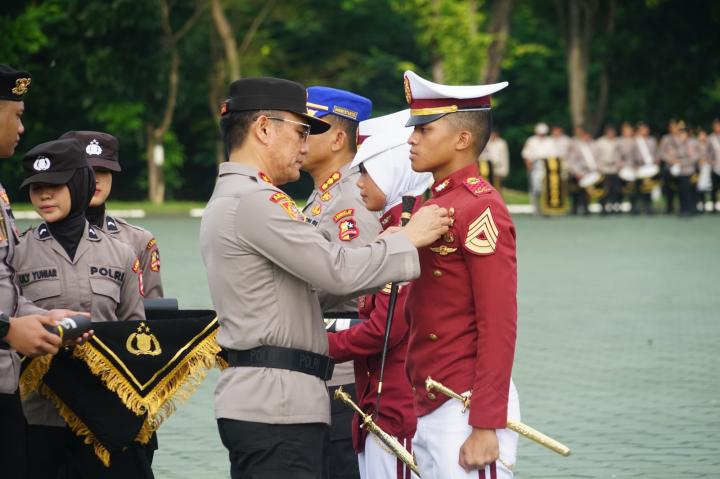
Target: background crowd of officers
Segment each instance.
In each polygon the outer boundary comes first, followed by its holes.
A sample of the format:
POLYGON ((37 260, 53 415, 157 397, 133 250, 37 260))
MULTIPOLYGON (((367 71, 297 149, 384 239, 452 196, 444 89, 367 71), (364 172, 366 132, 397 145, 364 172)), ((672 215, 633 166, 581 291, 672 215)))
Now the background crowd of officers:
MULTIPOLYGON (((714 119, 709 132, 701 126, 690 130, 682 120, 671 120, 667 126, 667 132, 657 139, 646 122, 622 123, 619 130, 612 124, 605 125, 601 136, 595 138, 583 127, 576 128, 572 138, 566 135, 562 127, 537 123, 534 133, 525 143, 521 154, 528 173, 530 195, 535 212, 542 213, 540 201, 545 173, 542 160, 555 157, 561 160, 564 179, 570 201, 569 214, 589 214, 591 203, 598 202, 602 214, 626 212, 652 214, 654 201, 664 197, 664 212, 688 216, 706 211, 717 212, 720 208, 718 193, 720 189, 720 119, 714 119)), ((509 151, 504 139, 494 132, 479 161, 488 160, 493 166, 494 183, 499 186, 509 173, 509 151)))

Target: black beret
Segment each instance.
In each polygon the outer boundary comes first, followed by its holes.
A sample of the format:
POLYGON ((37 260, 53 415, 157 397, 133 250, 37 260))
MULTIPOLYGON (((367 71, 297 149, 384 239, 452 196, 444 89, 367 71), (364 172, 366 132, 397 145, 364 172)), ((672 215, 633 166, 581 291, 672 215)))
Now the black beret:
POLYGON ((31 76, 28 72, 15 70, 15 69, 6 65, 0 65, 0 100, 21 101, 26 93, 31 82, 31 76))
POLYGON ((121 171, 118 155, 119 145, 117 138, 110 134, 102 132, 92 131, 69 131, 60 136, 60 139, 73 138, 79 141, 84 148, 86 158, 91 167, 96 168, 103 168, 117 172, 121 171))
POLYGON ((323 133, 329 129, 330 125, 326 122, 308 114, 306 105, 307 95, 305 87, 297 82, 271 77, 257 77, 237 80, 230 85, 229 97, 221 106, 221 116, 231 112, 265 110, 276 110, 292 112, 303 117, 310 126, 310 134, 318 134, 323 133))
POLYGON ((64 184, 69 181, 77 169, 85 167, 89 168, 82 145, 75 138, 65 138, 39 144, 26 153, 23 159, 23 167, 25 178, 20 187, 23 188, 31 183, 64 184))

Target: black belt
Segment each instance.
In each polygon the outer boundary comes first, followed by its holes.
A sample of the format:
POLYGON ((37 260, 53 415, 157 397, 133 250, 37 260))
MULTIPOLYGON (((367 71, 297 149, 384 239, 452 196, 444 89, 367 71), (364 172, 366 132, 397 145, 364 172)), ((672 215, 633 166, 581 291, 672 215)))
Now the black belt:
POLYGON ((274 346, 261 346, 248 350, 227 350, 227 360, 230 367, 262 367, 284 369, 303 373, 314 376, 326 381, 332 377, 335 362, 332 358, 316 353, 297 349, 274 346))

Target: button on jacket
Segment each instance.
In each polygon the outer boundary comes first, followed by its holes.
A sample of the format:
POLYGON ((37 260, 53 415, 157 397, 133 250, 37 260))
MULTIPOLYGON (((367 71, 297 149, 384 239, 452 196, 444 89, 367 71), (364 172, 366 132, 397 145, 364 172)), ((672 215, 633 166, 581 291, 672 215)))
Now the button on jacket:
POLYGON ((472 407, 469 414, 469 425, 483 428, 506 428, 508 395, 515 346, 517 310, 516 295, 517 279, 515 229, 508 212, 498 192, 480 177, 476 165, 471 165, 434 184, 432 188, 433 197, 425 203, 454 210, 454 224, 447 233, 431 246, 420 249, 421 276, 410 285, 406 308, 410 324, 410 334, 406 367, 412 385, 415 389, 414 400, 416 414, 423 417, 449 399, 445 395, 426 393, 425 380, 429 376, 457 392, 472 391, 472 407))
POLYGON ((144 293, 144 297, 149 298, 163 297, 163 290, 160 269, 160 254, 157 242, 152 233, 138 226, 130 224, 125 219, 105 215, 102 222, 103 226, 99 229, 124 243, 130 245, 140 263, 140 268, 142 272, 142 282, 144 293))
MULTIPOLYGON (((44 223, 26 232, 16 249, 12 264, 16 271, 15 281, 20 287, 24 296, 39 306, 49 309, 65 309, 90 312, 92 321, 96 322, 134 320, 145 320, 145 315, 140 291, 139 268, 135 256, 129 246, 98 231, 86 222, 85 232, 78 245, 74 259, 70 260, 65 250, 52 236, 44 223)), ((50 400, 33 393, 22 403, 29 423, 50 426, 65 426, 50 400)))
MULTIPOLYGON (((20 290, 14 282, 15 272, 12 266, 12 262, 19 236, 7 194, 4 188, 0 184, 0 298, 0 311, 11 317, 22 316, 32 314, 45 313, 45 310, 34 305, 20 294, 20 290)), ((10 350, 0 349, 0 394, 11 394, 17 390, 20 365, 19 358, 15 352, 10 350)))
MULTIPOLYGON (((246 165, 227 162, 221 164, 215 189, 204 213, 200 230, 200 242, 212 299, 220 321, 218 343, 227 349, 245 350, 264 345, 287 347, 328 355, 328 344, 316 288, 338 296, 357 295, 376 289, 393 280, 409 280, 420 274, 417 251, 404 235, 393 235, 360 248, 346 248, 328 241, 316 227, 309 223, 286 194, 266 180, 267 176, 246 165)), ((314 376, 294 371, 270 368, 234 367, 223 371, 216 389, 215 413, 217 418, 281 424, 296 423, 329 422, 329 400, 325 382, 314 376)))

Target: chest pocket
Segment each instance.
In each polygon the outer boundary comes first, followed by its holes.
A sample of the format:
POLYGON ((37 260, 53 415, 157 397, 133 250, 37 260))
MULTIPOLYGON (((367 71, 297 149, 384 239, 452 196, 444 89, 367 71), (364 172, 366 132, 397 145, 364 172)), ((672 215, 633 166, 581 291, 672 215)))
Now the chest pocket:
POLYGON ((21 288, 23 296, 32 301, 38 301, 59 296, 62 294, 62 287, 57 269, 53 267, 49 267, 28 271, 17 272, 16 276, 21 288))
POLYGON ((113 300, 117 305, 120 301, 120 292, 121 288, 120 284, 112 280, 100 277, 92 277, 90 280, 90 284, 93 295, 97 295, 109 298, 113 300))

